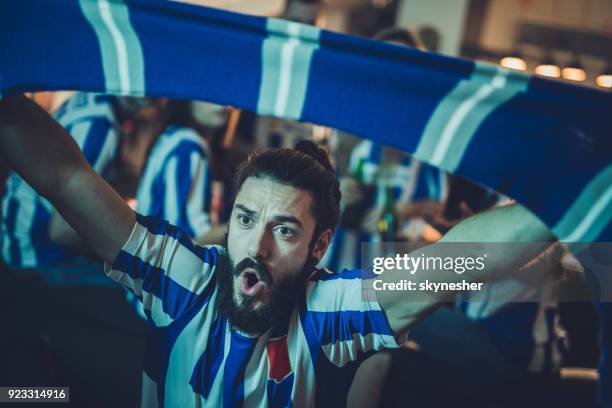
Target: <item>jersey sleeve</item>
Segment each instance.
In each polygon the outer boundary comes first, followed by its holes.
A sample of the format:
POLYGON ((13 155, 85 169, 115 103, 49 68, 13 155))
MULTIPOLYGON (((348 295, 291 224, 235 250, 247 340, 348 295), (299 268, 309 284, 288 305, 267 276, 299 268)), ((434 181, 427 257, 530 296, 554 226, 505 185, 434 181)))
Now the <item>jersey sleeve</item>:
POLYGON ((310 336, 314 336, 320 343, 324 354, 332 364, 341 367, 351 361, 360 360, 367 352, 390 348, 397 348, 398 345, 384 313, 374 295, 369 298, 362 295, 363 280, 361 270, 356 270, 333 274, 323 270, 318 273, 319 277, 316 281, 311 281, 308 286, 304 316, 304 323, 310 336))
POLYGON ((143 217, 137 213, 137 221, 129 238, 116 258, 112 265, 105 265, 105 271, 108 276, 132 292, 141 300, 149 322, 155 326, 166 326, 196 305, 208 302, 216 284, 214 272, 221 256, 219 247, 204 247, 196 245, 185 232, 163 220, 152 217, 143 217))

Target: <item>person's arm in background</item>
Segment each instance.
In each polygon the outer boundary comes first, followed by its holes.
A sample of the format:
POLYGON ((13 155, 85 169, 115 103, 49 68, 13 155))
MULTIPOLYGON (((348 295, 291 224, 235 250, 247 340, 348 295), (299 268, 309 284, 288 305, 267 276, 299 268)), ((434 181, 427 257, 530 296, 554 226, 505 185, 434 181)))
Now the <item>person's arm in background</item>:
POLYGON ((0 153, 5 161, 40 194, 49 200, 84 239, 90 248, 103 260, 109 263, 113 261, 130 235, 135 222, 135 214, 116 192, 93 170, 70 135, 44 111, 33 102, 21 95, 3 97, 0 101, 0 153))
MULTIPOLYGON (((540 243, 552 241, 553 237, 547 227, 534 215, 524 207, 518 204, 497 208, 478 214, 463 221, 455 226, 436 243, 420 249, 416 252, 425 257, 444 257, 444 244, 453 243, 540 243)), ((394 290, 379 290, 377 296, 380 304, 386 315, 392 330, 397 335, 402 335, 415 323, 433 309, 449 295, 445 292, 438 294, 432 293, 428 299, 416 301, 409 299, 407 292, 394 290)), ((450 274, 444 276, 452 276, 459 280, 484 280, 493 275, 518 269, 543 250, 541 245, 500 245, 486 247, 488 251, 487 267, 480 271, 475 269, 464 275, 450 274)), ((418 284, 426 279, 432 279, 431 275, 424 273, 411 275, 406 271, 390 271, 379 275, 384 283, 397 282, 407 278, 418 284)))

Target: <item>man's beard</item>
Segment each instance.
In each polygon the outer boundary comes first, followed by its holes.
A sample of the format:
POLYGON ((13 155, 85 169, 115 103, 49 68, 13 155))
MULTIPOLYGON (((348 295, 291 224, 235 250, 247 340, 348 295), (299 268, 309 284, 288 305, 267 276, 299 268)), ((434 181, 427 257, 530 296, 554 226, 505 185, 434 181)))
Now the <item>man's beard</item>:
POLYGON ((232 327, 244 333, 251 335, 259 335, 271 327, 276 327, 286 323, 294 309, 299 292, 304 289, 307 274, 304 267, 297 277, 291 276, 275 282, 269 272, 263 264, 251 258, 245 258, 235 266, 233 261, 229 256, 223 266, 217 270, 218 288, 218 294, 216 304, 220 314, 227 319, 232 327), (268 301, 255 310, 256 298, 243 295, 241 304, 237 305, 234 299, 234 278, 239 276, 245 268, 253 269, 257 271, 261 280, 269 287, 268 301))

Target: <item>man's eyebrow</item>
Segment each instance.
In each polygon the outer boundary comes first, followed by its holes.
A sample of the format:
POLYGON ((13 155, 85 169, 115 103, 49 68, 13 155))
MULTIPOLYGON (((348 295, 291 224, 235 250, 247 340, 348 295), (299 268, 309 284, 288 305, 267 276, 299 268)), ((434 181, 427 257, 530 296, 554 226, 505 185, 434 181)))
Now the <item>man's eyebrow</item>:
MULTIPOLYGON (((297 218, 293 216, 287 215, 278 215, 273 217, 274 222, 284 222, 296 224, 300 229, 303 229, 303 225, 301 221, 297 218)), ((247 215, 251 217, 256 216, 257 212, 248 208, 242 204, 235 204, 235 208, 243 212, 247 215)))
POLYGON ((252 210, 241 204, 236 204, 235 207, 236 208, 245 213, 249 216, 254 216, 256 213, 256 211, 252 210))
POLYGON ((278 215, 274 217, 273 216, 274 221, 279 222, 284 222, 293 223, 297 225, 300 229, 303 229, 303 226, 299 219, 295 217, 286 215, 278 215))

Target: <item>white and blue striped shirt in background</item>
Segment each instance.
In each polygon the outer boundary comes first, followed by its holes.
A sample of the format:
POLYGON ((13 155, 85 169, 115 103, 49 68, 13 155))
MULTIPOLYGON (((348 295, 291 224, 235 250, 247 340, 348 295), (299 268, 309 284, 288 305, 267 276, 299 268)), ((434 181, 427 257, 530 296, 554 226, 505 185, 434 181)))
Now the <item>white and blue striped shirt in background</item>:
POLYGON ((226 267, 227 257, 223 248, 214 246, 202 247, 194 244, 187 233, 160 219, 137 215, 137 222, 127 242, 111 267, 105 267, 108 276, 132 291, 142 302, 149 323, 152 327, 144 360, 142 407, 166 406, 283 407, 346 406, 346 396, 360 362, 377 350, 397 347, 393 334, 377 301, 362 298, 361 271, 353 271, 341 274, 331 274, 323 270, 313 270, 304 293, 297 294, 297 304, 286 326, 273 328, 254 338, 233 330, 216 307, 218 269, 226 267))
POLYGON ((209 149, 205 140, 193 129, 175 126, 169 126, 156 141, 149 153, 146 164, 139 182, 136 197, 137 202, 136 209, 140 214, 155 216, 166 220, 187 232, 192 238, 196 238, 207 232, 211 228, 210 213, 212 193, 211 178, 209 167, 209 149))
MULTIPOLYGON (((7 180, 6 188, 2 203, 2 256, 5 263, 16 269, 23 269, 49 267, 73 259, 75 255, 71 250, 51 241, 49 234, 49 224, 52 211, 52 206, 49 201, 39 195, 20 177, 12 171, 7 180)), ((87 160, 96 172, 104 177, 116 155, 119 138, 119 132, 113 110, 111 97, 97 94, 77 93, 66 102, 55 114, 55 118, 74 138, 87 160)))

